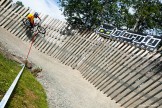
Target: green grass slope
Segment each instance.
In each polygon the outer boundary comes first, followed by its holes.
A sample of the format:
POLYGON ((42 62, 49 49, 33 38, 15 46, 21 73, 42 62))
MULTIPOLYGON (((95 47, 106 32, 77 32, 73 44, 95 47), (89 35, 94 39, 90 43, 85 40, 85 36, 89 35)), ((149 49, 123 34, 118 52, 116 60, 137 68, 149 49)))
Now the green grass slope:
MULTIPOLYGON (((47 100, 46 99, 46 95, 44 91, 44 90, 40 84, 35 78, 29 71, 30 70, 25 69, 15 89, 10 98, 10 99, 7 104, 5 108, 48 108, 47 100)), ((22 67, 17 63, 8 59, 1 54, 0 55, 0 99, 1 101, 3 97, 8 89, 19 72, 20 71, 22 67)))

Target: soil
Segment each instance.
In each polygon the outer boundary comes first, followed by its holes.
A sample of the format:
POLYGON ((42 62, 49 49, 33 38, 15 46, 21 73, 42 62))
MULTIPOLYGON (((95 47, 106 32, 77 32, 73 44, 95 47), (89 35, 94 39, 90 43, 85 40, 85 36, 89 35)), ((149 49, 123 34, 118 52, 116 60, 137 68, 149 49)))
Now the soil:
MULTIPOLYGON (((86 80, 84 79, 83 78, 79 71, 75 70, 74 70, 70 67, 60 63, 60 61, 45 54, 40 52, 32 46, 31 52, 28 59, 29 63, 34 64, 41 68, 42 70, 39 74, 38 72, 37 80, 41 83, 45 90, 47 95, 47 99, 49 104, 49 108, 119 108, 120 106, 121 105, 115 103, 115 102, 98 90, 91 84, 86 80)), ((4 29, 0 28, 0 43, 2 47, 1 48, 1 52, 3 52, 9 55, 9 57, 13 58, 18 61, 21 62, 26 58, 30 45, 30 43, 23 41, 17 37, 13 35, 4 29)))

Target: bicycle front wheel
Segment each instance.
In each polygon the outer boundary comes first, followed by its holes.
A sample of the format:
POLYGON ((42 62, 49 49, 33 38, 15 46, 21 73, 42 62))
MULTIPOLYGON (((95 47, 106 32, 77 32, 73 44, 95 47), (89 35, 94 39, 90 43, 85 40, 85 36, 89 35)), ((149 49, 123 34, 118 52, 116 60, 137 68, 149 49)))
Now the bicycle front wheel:
POLYGON ((40 26, 38 26, 37 29, 39 33, 44 34, 46 33, 46 29, 40 26))

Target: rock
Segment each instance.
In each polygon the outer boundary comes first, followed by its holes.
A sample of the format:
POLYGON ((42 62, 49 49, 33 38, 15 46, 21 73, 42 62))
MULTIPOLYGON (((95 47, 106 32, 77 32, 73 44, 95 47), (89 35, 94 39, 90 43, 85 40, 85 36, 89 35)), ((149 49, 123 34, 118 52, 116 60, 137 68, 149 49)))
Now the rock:
POLYGON ((42 71, 42 68, 38 67, 39 66, 34 66, 31 70, 31 72, 37 72, 37 73, 42 71))
POLYGON ((25 64, 28 69, 32 69, 32 63, 27 60, 23 60, 24 65, 25 64))
POLYGON ((34 76, 38 76, 38 73, 42 71, 42 68, 41 68, 37 66, 33 66, 32 70, 31 68, 31 72, 34 76))

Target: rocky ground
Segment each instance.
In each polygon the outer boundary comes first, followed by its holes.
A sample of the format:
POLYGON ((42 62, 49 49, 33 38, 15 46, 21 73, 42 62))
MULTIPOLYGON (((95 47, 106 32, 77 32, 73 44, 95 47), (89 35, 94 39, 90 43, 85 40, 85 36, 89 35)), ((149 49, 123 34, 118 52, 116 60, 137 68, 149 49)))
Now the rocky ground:
MULTIPOLYGON (((62 64, 57 60, 40 52, 33 47, 29 56, 29 62, 34 66, 40 67, 42 70, 38 75, 37 77, 38 81, 42 84, 47 94, 47 99, 49 103, 49 107, 52 108, 117 108, 121 107, 108 97, 99 91, 94 88, 94 86, 84 79, 82 77, 79 71, 71 69, 71 67, 66 66, 62 64)), ((18 61, 20 62, 24 60, 25 60, 30 44, 26 42, 24 42, 15 36, 14 36, 5 30, 1 28, 0 29, 0 42, 2 47, 3 45, 3 49, 1 46, 1 51, 4 52, 10 53, 11 58, 13 58, 18 61)))

